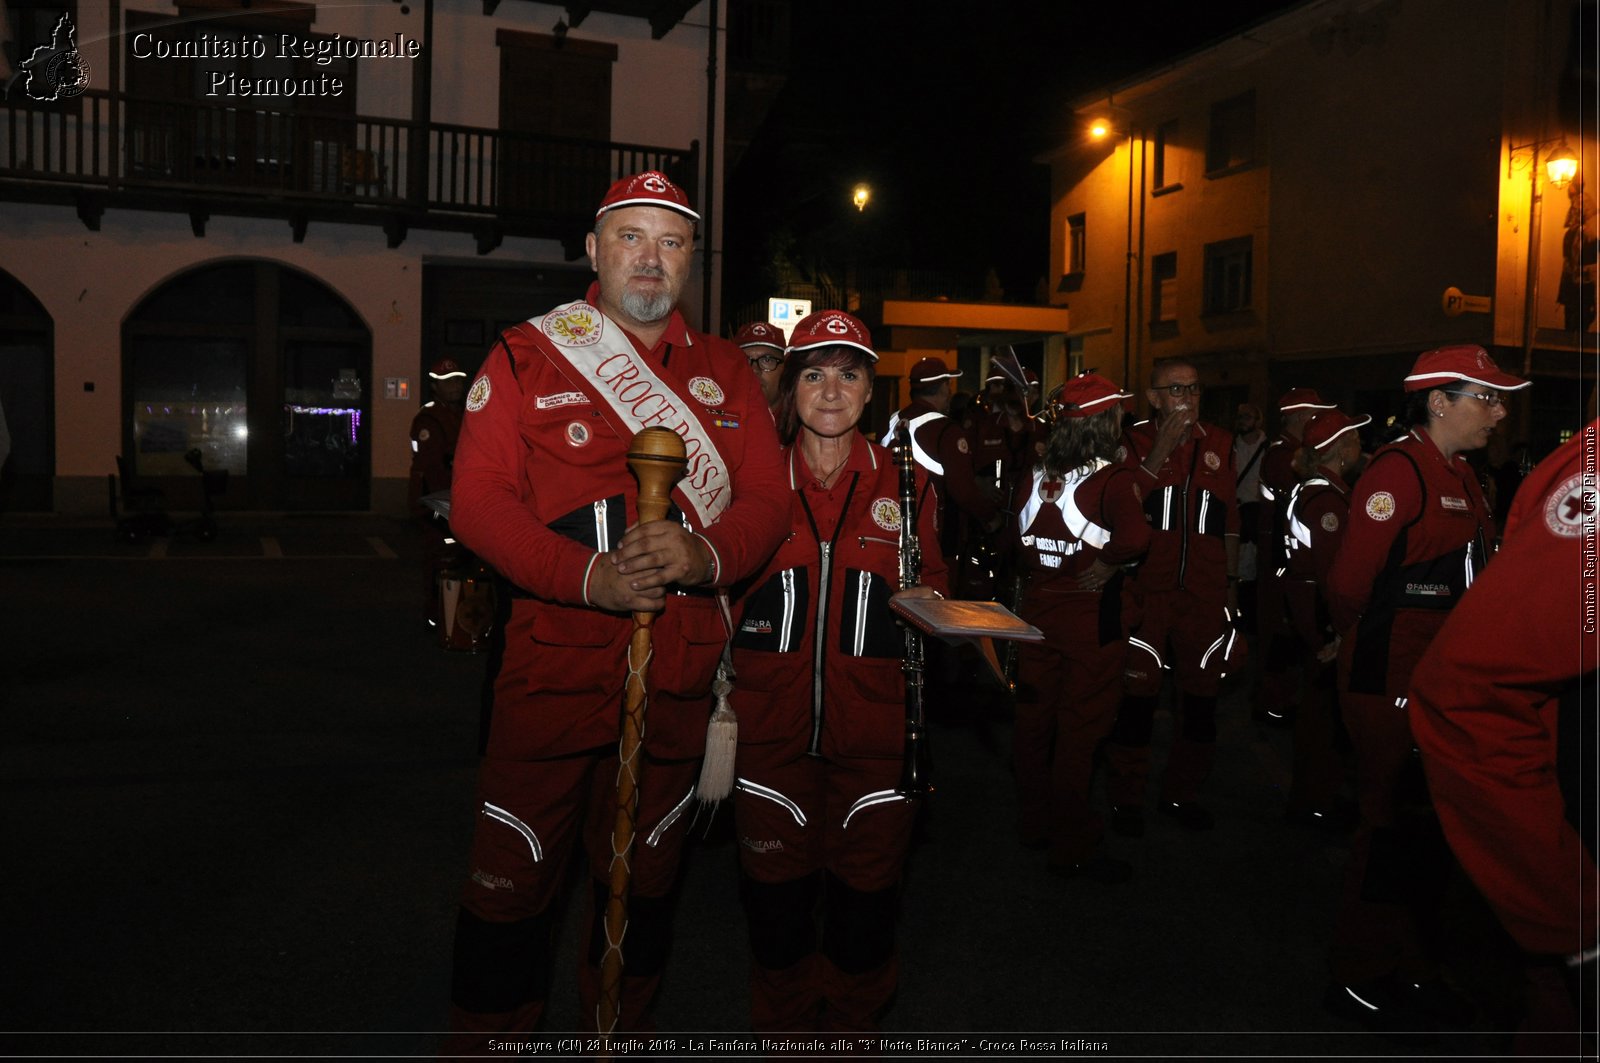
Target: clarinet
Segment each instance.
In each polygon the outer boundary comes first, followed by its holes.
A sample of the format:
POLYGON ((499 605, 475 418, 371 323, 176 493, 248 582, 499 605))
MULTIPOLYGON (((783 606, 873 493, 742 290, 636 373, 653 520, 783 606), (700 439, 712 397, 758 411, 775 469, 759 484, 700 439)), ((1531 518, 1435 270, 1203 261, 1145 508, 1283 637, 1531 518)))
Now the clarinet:
MULTIPOLYGON (((905 735, 901 778, 895 792, 909 799, 920 798, 932 792, 924 710, 925 659, 922 634, 911 623, 904 623, 905 650, 902 665, 905 676, 905 735)), ((921 581, 921 549, 917 533, 915 460, 912 455, 908 428, 903 424, 893 451, 899 475, 900 528, 899 533, 899 582, 901 590, 914 587, 921 581)))

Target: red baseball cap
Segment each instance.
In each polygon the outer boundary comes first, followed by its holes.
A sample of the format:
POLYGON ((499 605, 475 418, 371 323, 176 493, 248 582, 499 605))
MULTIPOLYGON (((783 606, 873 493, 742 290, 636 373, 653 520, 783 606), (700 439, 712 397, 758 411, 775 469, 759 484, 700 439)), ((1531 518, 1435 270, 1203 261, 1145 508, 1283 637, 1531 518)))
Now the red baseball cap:
POLYGON ((854 347, 866 353, 875 363, 878 358, 868 330, 858 319, 838 309, 813 312, 798 323, 790 336, 789 353, 837 345, 854 347))
POLYGON ((957 378, 963 374, 960 370, 951 371, 941 358, 934 357, 926 357, 914 364, 908 374, 909 382, 915 386, 940 380, 957 378))
POLYGON ((613 184, 600 203, 595 216, 597 220, 608 211, 629 206, 655 206, 675 211, 698 223, 701 216, 691 208, 685 193, 663 173, 651 170, 622 179, 613 184))
POLYGON ((1410 374, 1404 379, 1404 391, 1410 392, 1435 388, 1456 381, 1464 381, 1499 390, 1518 390, 1530 386, 1531 382, 1501 371, 1483 347, 1475 345, 1455 345, 1428 351, 1418 357, 1410 374))
POLYGON ((1124 393, 1108 379, 1094 372, 1086 372, 1064 383, 1055 400, 1061 405, 1063 415, 1070 418, 1082 418, 1097 414, 1108 408, 1109 404, 1132 397, 1131 393, 1124 393))
POLYGON ((782 354, 786 346, 784 336, 778 328, 764 321, 755 321, 742 326, 735 335, 733 341, 738 347, 747 348, 762 346, 772 347, 782 354))
POLYGON ((1335 408, 1335 404, 1323 402, 1316 390, 1311 388, 1297 387, 1289 390, 1278 401, 1278 408, 1283 414, 1299 410, 1331 410, 1335 408))
POLYGON ((441 380, 466 376, 466 374, 453 359, 445 358, 435 362, 429 370, 429 375, 432 379, 441 380))
POLYGON ((1318 450, 1324 449, 1342 436, 1370 423, 1372 419, 1370 415, 1363 415, 1358 419, 1353 418, 1336 408, 1332 408, 1316 416, 1305 428, 1302 440, 1304 444, 1318 450))

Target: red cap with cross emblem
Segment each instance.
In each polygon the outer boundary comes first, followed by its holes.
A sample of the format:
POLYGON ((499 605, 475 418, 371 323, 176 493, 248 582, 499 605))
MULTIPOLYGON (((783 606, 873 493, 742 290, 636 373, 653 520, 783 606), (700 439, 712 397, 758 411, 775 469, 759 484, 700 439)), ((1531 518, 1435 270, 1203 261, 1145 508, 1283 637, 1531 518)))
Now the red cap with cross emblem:
POLYGON ((1475 345, 1456 345, 1436 349, 1422 354, 1417 359, 1410 374, 1404 379, 1404 391, 1409 392, 1443 387, 1453 382, 1465 382, 1499 390, 1518 390, 1531 386, 1531 382, 1501 371, 1483 347, 1475 345))
POLYGON ((691 208, 685 193, 664 174, 653 170, 622 179, 613 184, 599 205, 595 216, 597 220, 608 211, 631 206, 651 206, 664 208, 681 214, 698 223, 700 215, 691 208))
POLYGON ((822 310, 807 316, 796 325, 791 335, 788 349, 790 353, 837 345, 854 347, 866 353, 875 363, 878 357, 867 329, 859 320, 846 312, 835 310, 822 310))
POLYGON ((764 321, 756 321, 745 325, 738 330, 733 339, 734 344, 745 349, 762 346, 773 348, 781 354, 785 349, 785 338, 778 328, 764 321))

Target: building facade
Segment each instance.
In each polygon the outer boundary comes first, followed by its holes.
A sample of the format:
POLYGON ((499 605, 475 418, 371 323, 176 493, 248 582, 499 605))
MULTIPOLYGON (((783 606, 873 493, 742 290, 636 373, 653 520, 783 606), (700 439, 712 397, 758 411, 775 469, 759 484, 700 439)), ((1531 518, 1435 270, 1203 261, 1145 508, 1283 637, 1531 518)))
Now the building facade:
POLYGON ((1269 404, 1290 386, 1315 386, 1326 396, 1384 421, 1401 409, 1401 380, 1418 352, 1449 343, 1482 343, 1505 369, 1534 377, 1535 387, 1518 395, 1506 433, 1542 454, 1580 424, 1582 396, 1594 382, 1594 315, 1569 317, 1564 304, 1593 303, 1593 257, 1578 262, 1596 235, 1581 176, 1595 171, 1595 4, 1584 0, 1312 0, 1193 55, 1075 101, 1076 126, 1051 156, 1053 301, 1072 310, 1072 362, 1142 386, 1155 359, 1182 355, 1197 362, 1208 384, 1205 415, 1229 422, 1237 402, 1269 404), (1557 188, 1543 165, 1565 147, 1578 162, 1577 178, 1557 188))
POLYGON ((121 455, 131 479, 166 492, 174 509, 198 504, 201 480, 184 456, 199 448, 205 467, 230 472, 221 509, 404 511, 410 420, 428 395, 426 367, 446 355, 473 373, 501 328, 582 295, 592 275, 581 249, 600 195, 619 175, 660 168, 685 186, 705 216, 696 271, 681 305, 693 321, 718 321, 723 85, 717 78, 726 7, 713 0, 633 0, 567 5, 510 0, 421 0, 343 4, 269 0, 5 0, 11 69, 0 111, 0 394, 14 443, 0 508, 104 514, 108 475, 121 455))

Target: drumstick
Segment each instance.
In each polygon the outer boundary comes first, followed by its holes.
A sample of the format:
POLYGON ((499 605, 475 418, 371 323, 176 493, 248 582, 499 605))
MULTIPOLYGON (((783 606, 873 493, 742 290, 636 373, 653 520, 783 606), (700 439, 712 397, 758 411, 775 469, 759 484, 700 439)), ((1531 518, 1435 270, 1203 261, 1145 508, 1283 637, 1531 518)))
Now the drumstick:
MULTIPOLYGON (((597 1027, 602 1036, 612 1034, 619 1018, 623 965, 622 942, 626 930, 628 898, 638 796, 638 759, 644 732, 648 670, 652 649, 652 625, 656 613, 635 611, 628 655, 628 673, 623 705, 608 904, 605 911, 606 948, 602 956, 597 1027)), ((628 465, 639 482, 638 523, 663 519, 669 510, 671 486, 682 476, 687 464, 683 439, 669 428, 646 428, 635 435, 628 454, 628 465)))

